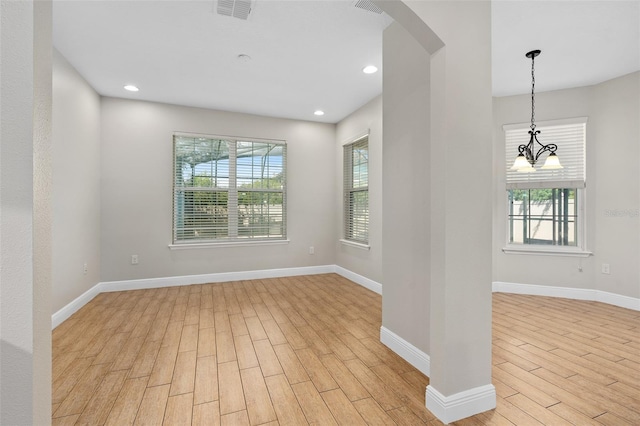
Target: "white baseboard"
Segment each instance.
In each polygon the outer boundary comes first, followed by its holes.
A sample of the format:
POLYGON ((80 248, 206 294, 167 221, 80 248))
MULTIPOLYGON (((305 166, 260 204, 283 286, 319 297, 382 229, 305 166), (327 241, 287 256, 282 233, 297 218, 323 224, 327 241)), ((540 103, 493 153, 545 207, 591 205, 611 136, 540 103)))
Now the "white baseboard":
POLYGON ((70 303, 52 315, 52 329, 54 329, 97 295, 102 292, 109 292, 133 290, 211 283, 226 282, 244 280, 261 279, 332 273, 336 273, 362 286, 380 294, 382 285, 376 282, 335 265, 323 265, 317 266, 248 271, 182 276, 104 282, 97 284, 70 303))
POLYGON ((598 290, 536 285, 530 284, 523 284, 503 282, 493 282, 492 286, 493 292, 499 292, 530 295, 564 298, 579 300, 596 301, 637 311, 640 311, 640 299, 598 290))
POLYGON ((319 266, 273 269, 250 271, 245 271, 221 273, 181 276, 154 278, 131 280, 102 282, 102 291, 106 292, 168 287, 176 286, 248 280, 287 277, 293 276, 322 274, 335 272, 335 265, 323 265, 319 266))
POLYGON ((460 420, 464 418, 496 408, 496 393, 494 385, 488 384, 451 395, 446 397, 430 385, 427 386, 426 393, 426 408, 430 411, 441 421, 446 424, 460 420))
POLYGON ((101 283, 98 283, 58 311, 52 315, 52 329, 54 329, 63 322, 85 305, 101 292, 101 283))
POLYGON ((427 376, 430 376, 430 356, 385 327, 383 325, 380 330, 380 341, 385 345, 420 371, 427 376))
POLYGON ((602 291, 598 290, 596 294, 596 301, 613 305, 637 311, 640 311, 640 298, 635 298, 602 291))
MULTIPOLYGON (((465 391, 446 397, 430 385, 426 387, 426 407, 441 421, 446 424, 492 409, 496 407, 496 393, 493 385, 490 384, 465 391)), ((430 356, 388 329, 382 326, 380 333, 380 341, 424 374, 430 377, 430 356)))
POLYGON ((337 265, 333 265, 334 269, 332 272, 334 272, 364 287, 378 294, 382 294, 382 284, 379 283, 363 276, 355 273, 337 265))

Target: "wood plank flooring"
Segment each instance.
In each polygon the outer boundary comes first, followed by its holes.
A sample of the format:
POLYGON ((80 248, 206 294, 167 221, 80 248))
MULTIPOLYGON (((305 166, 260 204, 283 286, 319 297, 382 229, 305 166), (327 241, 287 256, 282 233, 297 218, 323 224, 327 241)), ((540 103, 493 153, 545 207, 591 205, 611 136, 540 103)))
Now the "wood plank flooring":
MULTIPOLYGON (((101 294, 53 331, 52 424, 57 425, 89 424, 94 425, 210 425, 356 425, 361 424, 442 425, 424 406, 427 378, 380 343, 381 297, 335 274, 321 275, 200 285, 101 294)), ((454 423, 458 425, 640 425, 640 313, 598 303, 519 295, 493 294, 493 380, 497 393, 497 409, 454 423)))

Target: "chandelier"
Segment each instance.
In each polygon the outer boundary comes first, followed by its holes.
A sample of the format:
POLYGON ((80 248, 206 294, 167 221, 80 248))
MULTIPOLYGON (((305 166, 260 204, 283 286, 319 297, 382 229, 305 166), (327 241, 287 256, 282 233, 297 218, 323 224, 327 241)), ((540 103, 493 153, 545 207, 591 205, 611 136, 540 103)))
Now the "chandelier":
POLYGON ((557 144, 551 144, 543 145, 537 138, 541 131, 536 130, 535 119, 535 81, 534 66, 535 58, 542 52, 539 50, 534 50, 526 53, 526 57, 531 59, 532 63, 531 70, 532 81, 531 96, 531 123, 529 133, 530 139, 527 145, 522 144, 518 148, 519 153, 515 160, 511 170, 516 170, 519 172, 535 172, 535 165, 541 155, 545 152, 550 152, 544 164, 541 169, 561 169, 563 168, 556 153, 557 148, 557 144))

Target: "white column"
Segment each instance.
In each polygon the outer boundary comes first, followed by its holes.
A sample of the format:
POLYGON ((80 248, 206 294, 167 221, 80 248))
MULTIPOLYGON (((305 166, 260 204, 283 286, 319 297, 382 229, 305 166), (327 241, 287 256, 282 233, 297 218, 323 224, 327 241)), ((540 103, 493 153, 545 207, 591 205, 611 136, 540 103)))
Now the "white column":
POLYGON ((50 424, 51 354, 51 336, 49 296, 51 276, 50 202, 48 198, 50 177, 51 57, 51 3, 47 1, 5 1, 0 2, 0 335, 1 339, 0 386, 0 424, 50 424))
POLYGON ((495 407, 495 390, 491 382, 492 166, 491 21, 491 4, 487 1, 404 1, 414 14, 397 11, 400 1, 379 1, 379 5, 390 12, 406 31, 404 35, 390 27, 385 33, 384 93, 383 276, 383 331, 425 353, 430 379, 426 394, 426 405, 441 421, 448 423, 495 407), (407 223, 397 223, 398 209, 408 211, 407 223), (406 35, 412 35, 426 52, 418 52, 406 35), (396 50, 410 48, 415 53, 404 58, 396 50), (403 149, 406 157, 395 156, 394 145, 403 149), (428 55, 428 65, 420 65, 415 59, 428 55), (420 74, 429 80, 427 84, 420 82, 420 74), (412 217, 414 211, 423 212, 419 217, 412 217), (424 160, 423 164, 416 164, 416 157, 424 160), (426 104, 415 97, 424 96, 426 104), (428 30, 415 28, 425 24, 428 30))

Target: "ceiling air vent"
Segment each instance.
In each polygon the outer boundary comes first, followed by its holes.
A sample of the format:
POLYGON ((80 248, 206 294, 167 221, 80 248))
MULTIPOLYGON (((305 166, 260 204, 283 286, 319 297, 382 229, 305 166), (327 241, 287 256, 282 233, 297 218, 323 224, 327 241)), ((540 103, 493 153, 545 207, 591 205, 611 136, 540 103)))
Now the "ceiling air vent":
POLYGON ((381 9, 370 0, 357 0, 353 2, 354 7, 358 8, 375 13, 380 14, 384 13, 382 9, 381 9))
POLYGON ((217 5, 217 13, 221 15, 230 16, 243 20, 247 20, 252 9, 252 0, 218 0, 217 5))

